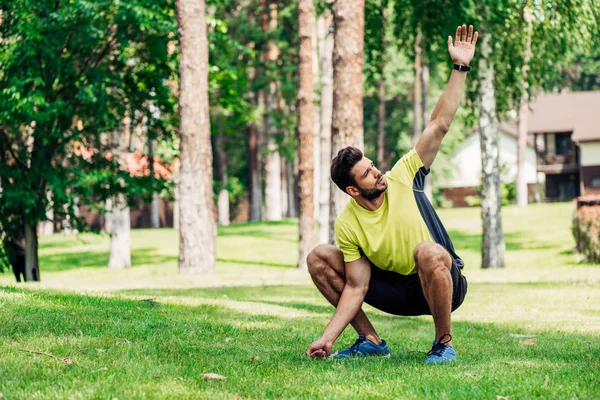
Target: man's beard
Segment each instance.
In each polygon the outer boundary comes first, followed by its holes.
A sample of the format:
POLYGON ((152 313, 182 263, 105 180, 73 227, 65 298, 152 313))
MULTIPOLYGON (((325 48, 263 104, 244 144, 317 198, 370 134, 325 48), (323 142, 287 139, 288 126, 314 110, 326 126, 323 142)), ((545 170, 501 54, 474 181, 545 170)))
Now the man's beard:
POLYGON ((368 201, 372 201, 379 197, 380 195, 386 191, 387 187, 388 186, 384 187, 386 188, 380 189, 375 188, 369 189, 358 188, 361 195, 364 199, 368 201))

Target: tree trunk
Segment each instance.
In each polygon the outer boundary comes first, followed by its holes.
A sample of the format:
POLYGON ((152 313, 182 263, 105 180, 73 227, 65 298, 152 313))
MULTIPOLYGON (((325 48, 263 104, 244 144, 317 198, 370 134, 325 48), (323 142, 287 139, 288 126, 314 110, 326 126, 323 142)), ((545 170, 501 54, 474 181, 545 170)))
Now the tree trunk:
POLYGON ((218 224, 222 226, 228 226, 230 223, 230 214, 229 201, 228 184, 227 161, 227 155, 224 146, 224 136, 222 127, 221 125, 215 139, 215 153, 216 169, 220 183, 220 188, 218 196, 218 203, 217 207, 218 211, 218 224))
MULTIPOLYGON (((160 228, 159 207, 159 198, 157 192, 153 191, 152 196, 151 208, 150 210, 151 228, 160 228)), ((150 178, 153 183, 155 179, 154 161, 153 140, 148 134, 148 161, 150 173, 150 178)))
POLYGON ((331 13, 327 10, 318 18, 319 53, 321 77, 320 108, 320 144, 319 146, 320 154, 319 158, 315 160, 320 164, 319 184, 320 188, 319 193, 319 214, 318 218, 319 232, 319 243, 330 243, 330 223, 329 225, 331 180, 329 170, 332 157, 331 145, 333 102, 333 68, 332 61, 334 42, 334 36, 331 31, 333 20, 331 13))
POLYGON ((24 234, 25 232, 25 281, 40 281, 38 253, 38 245, 37 228, 36 226, 25 223, 24 234))
POLYGON ((249 164, 250 200, 250 222, 256 222, 261 220, 262 202, 262 183, 260 169, 260 141, 259 132, 257 124, 253 122, 249 127, 248 141, 249 149, 249 164))
POLYGON ((286 164, 286 177, 287 181, 286 185, 288 194, 287 193, 288 205, 288 213, 290 218, 295 218, 298 216, 297 209, 298 211, 297 198, 297 192, 293 161, 287 159, 286 164))
POLYGON ((414 49, 415 54, 414 57, 414 71, 415 71, 413 87, 413 117, 412 140, 412 145, 415 147, 422 132, 423 123, 422 119, 423 115, 422 105, 423 107, 422 98, 422 83, 421 79, 422 71, 422 58, 421 54, 422 50, 421 45, 423 38, 419 27, 415 38, 414 49))
MULTIPOLYGON (((267 96, 265 120, 265 131, 267 139, 267 154, 265 158, 265 199, 266 221, 279 221, 282 219, 281 196, 281 159, 278 146, 276 142, 276 137, 278 130, 275 124, 272 120, 272 116, 277 112, 277 95, 278 85, 276 81, 269 82, 269 91, 267 96)), ((279 51, 276 45, 273 41, 268 41, 265 57, 266 61, 275 64, 278 59, 279 51)), ((271 32, 277 29, 277 4, 271 3, 269 6, 269 18, 268 31, 271 32)), ((263 7, 267 1, 262 0, 263 7)))
MULTIPOLYGON (((111 198, 110 204, 111 208, 108 218, 110 221, 110 231, 111 241, 108 268, 113 269, 123 269, 131 266, 131 255, 130 212, 125 195, 121 194, 117 194, 111 198)), ((117 162, 122 170, 127 170, 127 165, 125 156, 128 148, 127 138, 127 134, 130 130, 130 119, 126 115, 122 128, 113 132, 112 136, 113 154, 114 161, 117 162)), ((125 182, 121 181, 117 182, 121 185, 125 185, 125 182)))
POLYGON ((54 234, 54 214, 53 209, 52 192, 48 190, 46 194, 48 199, 48 203, 45 214, 47 219, 38 223, 38 234, 42 236, 48 236, 54 234))
POLYGON ((286 157, 281 157, 281 194, 282 214, 284 218, 290 218, 288 192, 287 163, 288 162, 286 157))
MULTIPOLYGON (((363 73, 364 23, 364 0, 339 0, 334 3, 334 22, 335 26, 333 58, 333 106, 332 129, 332 155, 336 155, 339 150, 347 146, 354 146, 363 149, 363 73)), ((330 242, 334 242, 333 228, 336 218, 343 210, 349 199, 348 195, 340 190, 335 185, 331 185, 330 222, 330 242)))
POLYGON ((504 254, 505 248, 501 216, 500 176, 499 155, 497 132, 496 109, 494 82, 494 67, 490 60, 491 47, 489 34, 484 34, 480 46, 478 94, 479 98, 479 123, 482 164, 482 194, 481 203, 483 234, 482 249, 482 268, 504 268, 504 254))
POLYGON ((299 73, 298 86, 298 130, 299 142, 298 147, 299 169, 299 198, 300 202, 299 223, 299 257, 298 268, 307 269, 306 259, 309 253, 313 249, 315 242, 314 209, 314 143, 313 74, 313 42, 314 10, 312 0, 299 0, 297 9, 298 15, 299 59, 298 69, 299 73))
POLYGON ((179 69, 181 88, 179 99, 180 121, 180 157, 181 161, 180 180, 180 238, 179 271, 190 273, 206 273, 215 271, 216 255, 216 227, 213 209, 214 205, 213 196, 212 155, 210 139, 210 127, 208 93, 208 48, 205 15, 205 0, 177 0, 176 5, 180 50, 180 60, 179 69))
POLYGON ((315 162, 320 159, 320 115, 319 92, 320 81, 319 78, 319 66, 318 43, 318 27, 313 14, 312 33, 312 57, 312 75, 313 97, 313 169, 314 173, 313 178, 313 184, 314 216, 319 215, 320 201, 320 184, 321 166, 319 162, 315 162))
POLYGON ((525 40, 525 47, 523 71, 523 94, 520 101, 518 120, 518 157, 516 186, 517 204, 520 207, 527 207, 528 201, 528 193, 525 167, 526 167, 527 136, 528 132, 528 112, 529 100, 528 93, 529 85, 527 79, 528 75, 529 63, 531 56, 532 15, 528 3, 524 8, 524 20, 526 24, 526 31, 524 32, 525 40))
MULTIPOLYGON (((428 107, 429 74, 429 62, 426 48, 426 38, 421 38, 421 69, 420 73, 421 89, 421 120, 422 124, 421 129, 421 133, 423 132, 430 118, 428 107)), ((433 190, 431 177, 427 176, 425 179, 424 192, 431 202, 433 198, 433 190)))
POLYGON ((387 158, 385 155, 385 113, 386 109, 385 92, 385 56, 386 42, 385 38, 386 18, 386 14, 385 5, 382 12, 381 47, 381 52, 379 68, 378 97, 378 108, 377 141, 377 167, 385 173, 388 169, 388 167, 385 162, 387 158))
POLYGON ((173 229, 177 231, 179 231, 180 214, 179 199, 179 173, 175 178, 174 198, 173 207, 173 229))
POLYGON ((125 196, 121 194, 113 197, 112 202, 112 209, 110 214, 111 226, 110 234, 111 236, 111 241, 108 268, 113 269, 123 269, 131 266, 131 247, 130 208, 127 206, 125 196))

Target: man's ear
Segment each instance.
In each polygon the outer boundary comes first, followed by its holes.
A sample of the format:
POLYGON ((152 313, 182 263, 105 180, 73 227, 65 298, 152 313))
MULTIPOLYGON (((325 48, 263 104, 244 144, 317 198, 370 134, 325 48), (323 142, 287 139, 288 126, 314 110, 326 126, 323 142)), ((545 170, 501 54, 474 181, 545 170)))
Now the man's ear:
POLYGON ((360 191, 354 186, 348 186, 347 188, 346 186, 346 191, 351 197, 355 197, 360 195, 360 191))

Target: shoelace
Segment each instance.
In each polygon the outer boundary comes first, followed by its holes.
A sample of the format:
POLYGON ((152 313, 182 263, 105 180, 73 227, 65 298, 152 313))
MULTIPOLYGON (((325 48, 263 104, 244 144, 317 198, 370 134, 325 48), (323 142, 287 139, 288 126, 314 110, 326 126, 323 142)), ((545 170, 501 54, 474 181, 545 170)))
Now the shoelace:
POLYGON ((366 338, 363 338, 359 337, 354 344, 350 347, 350 351, 351 355, 355 355, 358 351, 359 347, 362 343, 366 341, 366 338))
POLYGON ((441 357, 448 343, 452 340, 452 338, 450 334, 444 334, 443 336, 438 339, 437 343, 433 345, 431 350, 426 354, 429 356, 434 355, 440 357, 441 357), (444 341, 443 339, 447 337, 448 339, 444 341))

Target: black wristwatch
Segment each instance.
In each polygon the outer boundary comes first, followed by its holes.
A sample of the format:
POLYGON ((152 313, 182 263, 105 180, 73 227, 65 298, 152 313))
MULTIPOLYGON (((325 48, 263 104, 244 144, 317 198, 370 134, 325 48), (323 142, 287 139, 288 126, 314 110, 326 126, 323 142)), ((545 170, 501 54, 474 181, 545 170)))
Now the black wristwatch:
POLYGON ((453 64, 453 69, 455 70, 467 72, 470 71, 471 68, 469 66, 457 64, 453 64))

